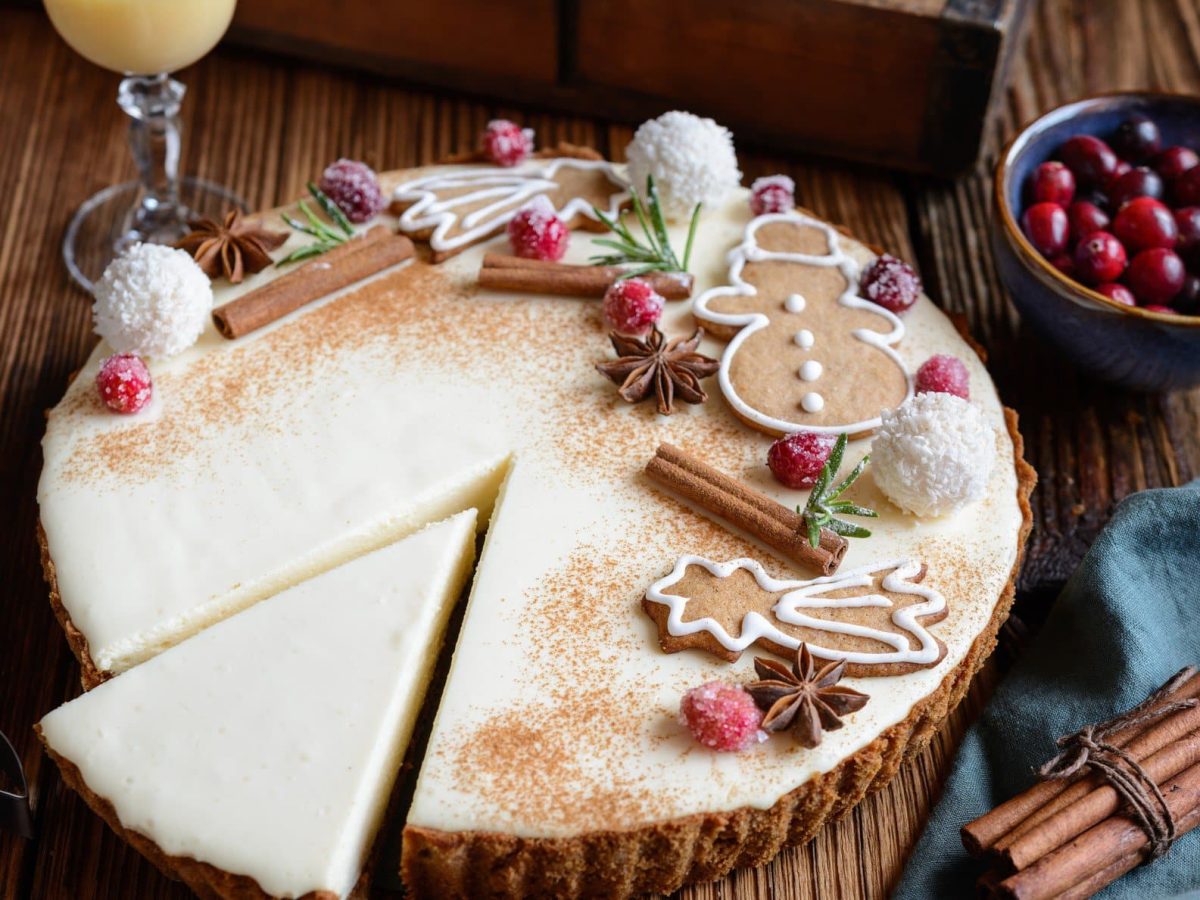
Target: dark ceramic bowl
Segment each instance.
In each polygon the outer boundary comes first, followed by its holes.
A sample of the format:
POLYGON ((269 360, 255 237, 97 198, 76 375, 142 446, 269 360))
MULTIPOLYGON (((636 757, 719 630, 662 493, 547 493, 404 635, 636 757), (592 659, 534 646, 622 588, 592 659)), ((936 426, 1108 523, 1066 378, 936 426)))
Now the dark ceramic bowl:
POLYGON ((1137 113, 1151 117, 1161 128, 1164 147, 1179 144, 1200 150, 1200 97, 1147 92, 1100 95, 1055 108, 1030 124, 1009 143, 997 164, 994 181, 993 243, 1000 275, 1024 320, 1084 370, 1100 378, 1132 389, 1155 391, 1200 385, 1200 317, 1159 313, 1117 303, 1063 275, 1033 248, 1016 222, 1023 208, 1023 191, 1032 172, 1071 136, 1086 134, 1108 139, 1122 121, 1137 113))

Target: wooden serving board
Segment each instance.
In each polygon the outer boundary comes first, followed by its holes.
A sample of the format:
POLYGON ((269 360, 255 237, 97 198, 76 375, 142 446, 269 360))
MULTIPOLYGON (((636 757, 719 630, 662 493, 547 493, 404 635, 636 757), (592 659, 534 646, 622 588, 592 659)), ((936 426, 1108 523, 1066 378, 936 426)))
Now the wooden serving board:
MULTIPOLYGON (((74 207, 95 190, 133 176, 124 117, 115 105, 116 77, 85 62, 57 39, 38 6, 18 11, 0 5, 0 237, 0 563, 0 728, 15 744, 36 795, 38 838, 29 842, 0 832, 0 898, 185 898, 190 896, 117 839, 62 783, 38 746, 31 724, 79 691, 78 671, 46 601, 34 536, 43 411, 55 403, 94 342, 87 299, 69 286, 58 255, 62 231, 74 207)), ((988 240, 990 157, 953 184, 743 149, 746 178, 783 171, 795 178, 805 206, 918 264, 930 293, 950 311, 963 314, 990 355, 990 367, 1005 402, 1019 410, 1030 459, 1042 479, 1034 496, 1035 529, 1016 607, 1023 619, 1034 624, 1121 497, 1141 488, 1178 484, 1200 476, 1200 391, 1163 396, 1127 393, 1087 380, 1022 329, 998 282, 988 240)), ((230 185, 258 209, 303 195, 305 181, 340 154, 390 168, 416 165, 470 147, 488 117, 515 117, 538 130, 541 142, 573 141, 619 156, 631 129, 586 116, 609 112, 597 106, 564 116, 489 104, 227 48, 179 75, 187 85, 183 170, 230 185)), ((1086 93, 1144 86, 1200 93, 1200 9, 1195 0, 1042 0, 1032 14, 1029 49, 1017 60, 988 145, 1043 110, 1086 93)), ((884 897, 896 881, 967 722, 978 711, 1015 641, 1010 639, 926 752, 902 768, 894 782, 803 848, 787 851, 771 864, 681 892, 686 900, 793 900, 884 897)), ((397 896, 380 884, 378 897, 397 896)))

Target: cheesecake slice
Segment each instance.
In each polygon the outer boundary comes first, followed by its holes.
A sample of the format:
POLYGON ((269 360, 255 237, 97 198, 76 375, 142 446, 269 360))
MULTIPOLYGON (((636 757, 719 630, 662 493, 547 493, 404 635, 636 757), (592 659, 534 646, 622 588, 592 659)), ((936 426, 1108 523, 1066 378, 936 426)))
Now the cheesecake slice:
POLYGON ((184 880, 201 896, 345 897, 354 887, 383 815, 441 643, 445 623, 473 564, 476 515, 471 509, 304 582, 218 624, 48 714, 39 725, 40 736, 68 782, 117 831, 170 875, 184 880))

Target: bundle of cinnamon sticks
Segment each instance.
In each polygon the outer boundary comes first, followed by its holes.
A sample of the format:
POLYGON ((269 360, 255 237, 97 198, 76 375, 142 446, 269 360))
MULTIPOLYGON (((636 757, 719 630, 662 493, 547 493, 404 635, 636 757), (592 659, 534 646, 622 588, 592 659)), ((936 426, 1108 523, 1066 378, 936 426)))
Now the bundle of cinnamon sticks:
MULTIPOLYGON (((1151 836, 1108 781, 1086 767, 1072 779, 1043 781, 962 828, 963 845, 973 855, 989 860, 994 866, 979 882, 981 896, 1024 899, 1088 897, 1146 860, 1151 854, 1151 836)), ((1190 705, 1123 727, 1102 738, 1105 743, 1121 749, 1159 789, 1162 805, 1173 820, 1176 837, 1200 825, 1200 705, 1190 705)), ((1200 697, 1200 674, 1187 668, 1146 709, 1161 712, 1170 705, 1200 697)))

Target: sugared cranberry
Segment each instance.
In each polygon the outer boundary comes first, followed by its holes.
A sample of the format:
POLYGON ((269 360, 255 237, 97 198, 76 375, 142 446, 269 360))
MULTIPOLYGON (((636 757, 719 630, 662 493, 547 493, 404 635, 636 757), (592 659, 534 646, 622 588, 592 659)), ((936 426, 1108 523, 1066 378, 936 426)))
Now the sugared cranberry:
POLYGON ((101 398, 107 408, 121 414, 133 414, 144 408, 152 399, 152 383, 150 374, 144 362, 134 354, 113 354, 102 362, 96 377, 96 384, 101 398))
POLYGON ((1171 194, 1174 204, 1181 207, 1200 206, 1200 165, 1188 170, 1175 179, 1171 185, 1171 194))
POLYGON ((793 179, 785 175, 775 175, 757 178, 751 186, 750 207, 755 216, 771 213, 783 213, 792 211, 795 206, 795 185, 793 179))
POLYGON ((1106 283, 1095 286, 1095 290, 1113 301, 1129 306, 1136 306, 1136 299, 1131 291, 1125 285, 1117 283, 1106 283))
POLYGON ((1069 233, 1068 219, 1065 210, 1056 203, 1036 203, 1027 209, 1022 217, 1022 227, 1027 237, 1040 254, 1048 258, 1059 255, 1066 249, 1069 233))
POLYGON ((603 300, 603 314, 606 325, 611 330, 624 335, 644 335, 660 320, 665 304, 664 298, 654 290, 648 282, 637 278, 629 278, 615 283, 608 289, 603 300))
POLYGON ((1062 159, 1080 181, 1095 185, 1105 185, 1113 176, 1118 164, 1118 157, 1111 147, 1101 139, 1088 135, 1077 135, 1067 140, 1059 150, 1062 159))
POLYGON ((1152 166, 1168 184, 1185 172, 1200 164, 1200 158, 1194 150, 1181 146, 1172 146, 1162 151, 1153 161, 1152 166))
POLYGON ((701 745, 724 753, 744 750, 765 739, 766 735, 760 728, 763 716, 752 697, 740 687, 713 680, 690 690, 681 699, 679 718, 681 723, 701 745))
POLYGON ((533 151, 534 133, 532 129, 524 129, 509 120, 497 119, 488 123, 481 137, 481 145, 484 153, 491 161, 501 166, 509 167, 517 165, 525 160, 533 151))
POLYGON ((360 223, 368 221, 380 212, 386 204, 374 171, 363 162, 342 158, 328 166, 323 172, 318 186, 342 211, 351 222, 360 223))
POLYGON ((904 313, 917 301, 922 289, 921 280, 910 265, 889 254, 883 254, 876 259, 860 277, 860 288, 866 298, 896 314, 904 313))
POLYGON ((1159 152, 1161 145, 1161 135, 1158 127, 1154 121, 1142 115, 1135 115, 1119 124, 1113 137, 1112 146, 1121 157, 1136 163, 1143 162, 1159 152))
POLYGON ((1148 197, 1139 197, 1125 204, 1118 212, 1113 223, 1113 232, 1131 254, 1155 247, 1170 248, 1174 246, 1178 235, 1177 225, 1171 212, 1161 201, 1148 197))
POLYGON ((1182 290, 1186 275, 1185 267, 1179 256, 1169 249, 1159 247, 1141 251, 1135 256, 1129 266, 1126 277, 1126 282, 1140 303, 1147 306, 1167 304, 1182 290))
POLYGON ((953 394, 964 399, 969 399, 969 374, 964 363, 956 356, 939 354, 931 357, 918 368, 914 381, 915 393, 934 392, 953 394))
POLYGON ((1139 196, 1147 196, 1162 200, 1165 193, 1164 181, 1156 172, 1146 166, 1139 166, 1118 177, 1109 187, 1108 191, 1111 204, 1118 209, 1125 203, 1139 196))
POLYGON ((1069 206, 1067 210, 1070 240, 1077 241, 1084 236, 1093 232, 1107 230, 1111 222, 1110 217, 1099 207, 1092 203, 1085 201, 1076 201, 1069 206))
POLYGON ((561 260, 566 251, 569 240, 569 231, 546 195, 539 195, 515 213, 507 226, 507 234, 514 255, 522 258, 555 261, 561 260))
POLYGON ((1189 273, 1185 278, 1183 286, 1172 302, 1172 306, 1181 313, 1188 315, 1200 315, 1200 275, 1189 273))
POLYGON ((1075 193, 1075 177, 1063 162, 1049 161, 1040 164, 1034 173, 1032 180, 1033 202, 1051 202, 1066 206, 1072 201, 1075 193))
POLYGON ((1125 248, 1117 238, 1108 232, 1098 231, 1084 237, 1076 247, 1074 258, 1076 275, 1087 284, 1097 284, 1114 281, 1120 277, 1126 267, 1127 259, 1125 248))
POLYGON ((810 488, 814 485, 836 442, 835 437, 811 432, 798 432, 776 440, 769 449, 767 459, 769 469, 779 482, 792 489, 810 488))
POLYGON ((1189 268, 1200 273, 1200 206, 1192 206, 1175 210, 1174 213, 1178 234, 1176 249, 1189 268))

